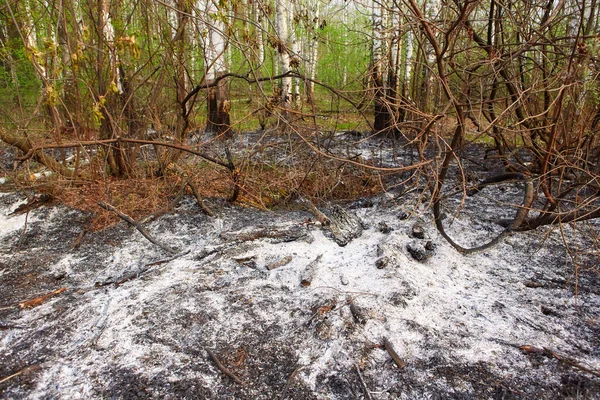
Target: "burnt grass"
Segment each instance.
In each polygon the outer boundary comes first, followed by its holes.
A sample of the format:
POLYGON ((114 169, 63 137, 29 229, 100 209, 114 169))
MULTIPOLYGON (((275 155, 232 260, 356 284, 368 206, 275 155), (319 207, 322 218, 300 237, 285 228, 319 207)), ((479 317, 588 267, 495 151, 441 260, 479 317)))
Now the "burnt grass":
MULTIPOLYGON (((115 355, 99 338, 103 333, 101 310, 95 317, 99 333, 82 346, 69 346, 80 339, 77 326, 92 296, 121 289, 111 285, 99 287, 100 277, 113 278, 126 268, 117 262, 105 270, 115 250, 140 240, 134 229, 122 223, 99 232, 87 232, 80 238, 92 216, 51 202, 31 211, 26 229, 19 229, 6 236, 0 248, 0 339, 11 345, 0 347, 0 379, 27 369, 19 375, 0 383, 0 397, 6 399, 45 398, 85 398, 76 391, 63 390, 77 383, 77 376, 85 377, 87 398, 134 399, 366 399, 365 385, 371 390, 371 399, 600 399, 600 379, 545 354, 525 353, 508 343, 505 350, 521 363, 499 366, 483 361, 468 363, 451 356, 436 337, 445 333, 435 332, 412 321, 406 321, 407 333, 419 334, 428 356, 417 357, 400 370, 379 344, 359 339, 364 321, 343 317, 339 298, 315 293, 311 304, 286 292, 286 287, 262 287, 260 297, 242 289, 265 276, 264 270, 248 268, 236 275, 219 275, 216 263, 217 279, 206 280, 203 274, 165 287, 164 297, 144 297, 143 293, 131 293, 132 298, 140 300, 132 308, 131 344, 156 350, 156 358, 149 349, 139 365, 128 367, 127 354, 115 355), (299 362, 297 350, 309 345, 325 352, 333 331, 346 342, 346 359, 320 369, 314 378, 312 387, 299 377, 307 364, 299 362), (19 321, 33 310, 19 309, 18 303, 50 292, 65 286, 67 291, 46 303, 35 319, 22 326, 19 321), (299 323, 291 332, 263 315, 284 308, 299 323), (56 384, 43 376, 46 370, 59 364, 70 373, 71 381, 56 384), (204 350, 211 349, 229 370, 245 383, 240 386, 220 372, 204 350), (316 306, 338 301, 331 315, 314 313, 316 306), (206 306, 194 310, 180 305, 189 299, 206 306), (54 266, 69 255, 73 260, 65 270, 54 266), (217 294, 227 304, 223 310, 212 300, 217 294), (80 359, 94 360, 89 369, 80 359), (223 318, 239 321, 220 325, 223 318), (8 336, 17 334, 20 339, 9 341, 8 336)), ((547 303, 541 312, 567 327, 572 335, 565 339, 579 355, 600 361, 600 318, 598 304, 585 300, 600 295, 600 275, 591 268, 582 268, 576 278, 563 244, 556 240, 520 240, 514 235, 506 246, 506 258, 535 253, 544 245, 553 248, 542 260, 529 259, 523 275, 540 284, 535 293, 547 293, 547 303), (555 292, 566 289, 582 299, 574 306, 560 301, 555 292)), ((159 219, 151 230, 177 236, 178 249, 192 247, 214 227, 213 223, 188 197, 176 211, 159 219)), ((285 221, 300 221, 312 216, 304 211, 261 212, 213 202, 232 221, 229 230, 272 226, 285 221)), ((166 256, 147 242, 135 252, 136 265, 154 262, 166 256)), ((397 296, 389 300, 400 312, 416 293, 408 282, 399 282, 397 296)), ((358 210, 375 204, 390 215, 398 211, 382 196, 345 205, 349 209, 358 210)), ((162 279, 160 272, 152 271, 135 278, 137 291, 162 279)), ((3 212, 28 194, 15 192, 0 197, 3 212)), ((491 206, 484 199, 468 211, 473 215, 488 215, 491 206)), ((238 250, 223 255, 222 260, 245 251, 243 243, 238 250)), ((496 168, 471 165, 483 174, 496 168)), ((517 189, 507 199, 518 203, 519 193, 517 189)), ((510 281, 499 266, 498 280, 510 281)), ((504 304, 498 302, 496 312, 502 315, 504 304)), ((581 265, 596 262, 593 255, 581 265)), ((457 205, 459 200, 450 198, 449 205, 457 205)), ((209 268, 198 260, 198 268, 209 268)), ((538 324, 535 329, 552 329, 538 324)), ((582 247, 590 243, 581 237, 582 247)), ((522 234, 530 238, 538 233, 522 234)))

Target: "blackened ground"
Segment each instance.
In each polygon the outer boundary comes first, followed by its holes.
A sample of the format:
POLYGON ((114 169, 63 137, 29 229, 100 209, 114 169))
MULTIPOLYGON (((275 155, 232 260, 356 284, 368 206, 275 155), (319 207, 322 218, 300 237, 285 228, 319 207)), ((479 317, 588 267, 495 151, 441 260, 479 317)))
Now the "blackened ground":
MULTIPOLYGON (((344 267, 358 269, 363 275, 349 277, 351 285, 381 273, 368 294, 331 285, 339 278, 334 259, 328 283, 306 288, 285 281, 305 266, 292 244, 264 241, 242 241, 208 257, 203 250, 224 240, 289 225, 297 227, 311 215, 300 211, 267 213, 215 203, 220 218, 209 218, 188 198, 177 210, 153 223, 149 229, 162 241, 191 254, 121 285, 95 286, 167 257, 124 223, 97 233, 88 233, 73 247, 91 216, 53 204, 31 211, 27 225, 1 238, 0 253, 0 339, 0 379, 30 368, 20 375, 0 383, 0 397, 8 399, 60 398, 169 399, 194 398, 217 399, 365 399, 367 387, 373 399, 600 399, 600 379, 545 354, 521 352, 518 346, 538 342, 514 342, 502 337, 481 337, 477 324, 467 326, 468 321, 490 319, 512 322, 515 331, 533 332, 568 347, 568 355, 597 363, 600 359, 600 277, 594 269, 594 254, 585 256, 576 267, 553 228, 511 236, 495 248, 476 257, 487 273, 451 282, 445 263, 458 260, 456 275, 466 271, 475 258, 460 257, 434 232, 429 215, 408 204, 385 196, 354 202, 352 210, 366 217, 364 257, 344 267), (439 318, 440 326, 430 325, 408 313, 415 304, 424 304, 423 314, 444 308, 444 299, 437 303, 427 295, 427 275, 414 280, 411 271, 440 271, 438 278, 465 288, 463 302, 439 318), (378 245, 401 255, 412 241, 434 241, 438 253, 421 263, 405 258, 380 270, 376 266, 378 245), (418 338, 415 348, 406 345, 406 367, 396 367, 376 331, 391 322, 404 328, 394 337, 396 344, 407 338, 418 338), (260 264, 263 251, 275 256, 293 255, 293 263, 273 271, 234 260, 252 256, 260 264), (477 290, 489 281, 507 290, 490 308, 478 307, 477 290), (34 310, 20 310, 17 304, 63 287, 69 290, 34 310), (483 339, 498 346, 504 361, 478 360, 476 341, 483 339), (209 349, 245 384, 239 385, 219 371, 207 355, 209 349), (424 240, 411 237, 414 223, 424 224, 424 240), (442 326, 443 320, 456 321, 456 326, 442 326), (376 229, 382 221, 389 229, 376 229), (356 307, 350 311, 349 298, 356 307)), ((455 239, 477 245, 500 231, 489 219, 510 217, 514 210, 497 204, 517 204, 522 196, 519 184, 487 189, 464 203, 459 195, 445 200, 446 228, 455 239), (455 210, 461 206, 466 218, 455 218, 455 210)), ((21 192, 0 196, 1 217, 27 196, 21 192)), ((308 228, 317 240, 306 245, 317 253, 330 250, 316 228, 308 228)), ((591 239, 567 226, 566 233, 581 248, 590 248, 591 239)), ((338 253, 340 265, 353 256, 350 244, 338 253)), ((493 166, 477 170, 482 176, 493 171, 493 166)))

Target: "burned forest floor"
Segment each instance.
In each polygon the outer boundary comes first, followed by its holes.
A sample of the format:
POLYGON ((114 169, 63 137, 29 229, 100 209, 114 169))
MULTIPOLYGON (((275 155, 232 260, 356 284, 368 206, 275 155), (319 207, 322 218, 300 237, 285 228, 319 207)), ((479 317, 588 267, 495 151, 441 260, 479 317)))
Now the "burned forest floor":
MULTIPOLYGON (((588 252, 600 230, 598 220, 586 224, 543 227, 535 231, 512 234, 490 250, 464 256, 448 244, 435 229, 426 198, 420 191, 402 191, 400 185, 393 191, 352 202, 318 205, 327 216, 343 213, 359 223, 350 237, 342 241, 305 209, 262 211, 213 199, 205 200, 216 215, 206 216, 192 197, 184 197, 174 210, 143 226, 167 251, 147 240, 126 221, 94 233, 85 229, 92 215, 52 202, 28 210, 24 205, 35 196, 19 189, 0 194, 0 398, 9 399, 164 399, 600 399, 600 281, 596 255, 588 252)), ((519 203, 520 188, 517 182, 483 189, 475 199, 448 198, 445 222, 452 237, 467 246, 487 241, 502 229, 492 219, 512 216, 514 209, 503 205, 519 203)))

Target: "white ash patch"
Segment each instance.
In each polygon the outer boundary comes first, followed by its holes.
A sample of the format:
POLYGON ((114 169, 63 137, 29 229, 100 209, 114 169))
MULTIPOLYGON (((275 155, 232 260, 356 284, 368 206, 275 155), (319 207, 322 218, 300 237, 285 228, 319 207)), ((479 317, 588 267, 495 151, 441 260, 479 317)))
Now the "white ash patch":
MULTIPOLYGON (((406 250, 415 218, 397 219, 398 208, 374 207, 356 212, 371 228, 342 248, 318 228, 310 229, 311 241, 274 242, 268 238, 250 239, 228 246, 227 235, 243 236, 263 227, 279 228, 303 223, 303 213, 262 213, 250 210, 225 209, 218 219, 203 218, 199 224, 187 222, 185 213, 160 219, 147 227, 161 242, 191 252, 120 284, 95 288, 95 284, 169 257, 129 228, 119 232, 118 243, 95 255, 93 268, 85 264, 96 248, 93 240, 75 253, 65 253, 48 271, 66 273, 68 292, 36 308, 10 315, 10 322, 28 329, 0 331, 0 354, 11 360, 40 360, 42 369, 27 388, 11 383, 6 387, 10 396, 21 398, 91 398, 139 396, 166 397, 192 384, 203 398, 278 398, 294 370, 298 370, 288 387, 290 398, 347 398, 351 392, 364 393, 355 370, 358 365, 374 399, 413 398, 454 394, 475 397, 491 397, 487 391, 468 376, 482 369, 494 381, 522 376, 532 383, 561 388, 560 374, 571 376, 574 371, 557 369, 557 363, 546 359, 532 361, 516 347, 526 344, 554 349, 596 369, 600 368, 598 342, 591 334, 600 312, 600 297, 590 292, 574 297, 571 286, 551 281, 570 276, 568 269, 547 260, 555 250, 546 250, 536 234, 517 234, 486 252, 464 257, 443 241, 431 223, 424 224, 426 239, 436 242, 435 253, 424 262, 415 261, 406 250), (239 387, 224 376, 207 357, 206 350, 211 348, 246 384, 239 387), (395 367, 382 343, 386 338, 407 365, 402 371, 395 367), (393 265, 377 269, 378 250, 383 246, 392 248, 393 265), (302 287, 299 280, 309 264, 316 261, 310 286, 302 287), (523 283, 539 277, 547 286, 532 289, 523 283), (389 234, 380 233, 375 226, 383 220, 393 229, 389 234), (288 263, 268 271, 269 263, 290 256, 288 263), (362 312, 363 322, 358 322, 349 307, 352 302, 362 312), (542 305, 556 312, 542 313, 542 305), (465 371, 459 378, 451 370, 465 371), (236 261, 252 258, 254 264, 236 261), (206 248, 218 249, 207 256, 206 248)), ((488 228, 474 229, 458 216, 452 233, 464 243, 479 242, 488 228)), ((550 244, 558 246, 557 232, 549 232, 550 244)), ((0 225, 9 218, 0 213, 0 225)), ((517 381, 505 390, 517 390, 517 381)), ((551 398, 552 392, 539 398, 551 398)), ((528 392, 523 398, 535 398, 528 392)))

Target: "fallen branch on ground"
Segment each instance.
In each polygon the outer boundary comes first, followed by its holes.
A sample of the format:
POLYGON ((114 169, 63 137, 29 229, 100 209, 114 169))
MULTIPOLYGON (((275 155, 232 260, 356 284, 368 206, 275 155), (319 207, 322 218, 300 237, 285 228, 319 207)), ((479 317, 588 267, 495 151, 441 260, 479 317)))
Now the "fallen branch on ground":
POLYGON ((62 287, 62 288, 56 290, 45 295, 36 298, 31 300, 20 302, 19 305, 20 308, 23 309, 33 308, 43 304, 45 302, 49 299, 66 291, 66 287, 62 287))
POLYGON ((301 286, 306 287, 310 286, 314 277, 315 272, 316 268, 322 257, 322 254, 319 254, 315 259, 308 264, 306 268, 303 272, 301 276, 301 286))
POLYGON ((24 368, 16 373, 1 379, 0 380, 0 384, 1 384, 9 380, 18 376, 39 370, 41 368, 38 364, 30 366, 24 368))
POLYGON ((281 400, 282 400, 286 399, 287 393, 298 372, 305 367, 303 366, 299 366, 292 372, 288 378, 285 386, 281 394, 280 399, 281 400))
POLYGON ((210 208, 209 208, 201 197, 198 191, 196 186, 190 181, 188 181, 187 184, 190 188, 191 189, 193 194, 196 199, 198 204, 204 213, 211 217, 214 217, 215 215, 210 208))
POLYGON ((99 282, 94 285, 97 287, 102 287, 114 284, 116 288, 117 287, 131 280, 139 278, 148 273, 154 270, 153 266, 154 267, 171 261, 187 254, 191 251, 187 250, 171 257, 161 260, 156 261, 145 265, 137 270, 133 272, 121 275, 118 279, 114 279, 110 278, 103 282, 99 282))
MULTIPOLYGON (((74 172, 58 162, 53 158, 44 153, 43 149, 38 148, 30 143, 29 139, 25 137, 12 134, 3 129, 0 128, 0 139, 6 143, 21 150, 28 158, 32 157, 36 161, 62 176, 69 178, 75 178, 74 172)), ((79 147, 77 144, 70 147, 79 147)))
POLYGON ((290 263, 292 260, 292 256, 288 255, 273 262, 268 264, 266 266, 268 270, 272 270, 286 265, 290 263))
POLYGON ((87 232, 85 228, 81 230, 81 231, 72 243, 69 249, 69 251, 71 251, 76 249, 80 246, 81 242, 86 234, 87 232))
MULTIPOLYGON (((230 164, 219 160, 209 155, 193 149, 178 144, 160 141, 117 137, 113 139, 96 140, 88 141, 83 141, 75 143, 67 143, 32 146, 27 147, 27 151, 22 149, 25 155, 19 158, 20 162, 33 157, 39 162, 47 166, 51 169, 56 170, 40 160, 36 159, 36 155, 39 151, 43 154, 43 150, 48 149, 71 148, 98 146, 107 146, 120 143, 125 143, 144 144, 167 147, 193 154, 222 167, 230 169, 230 164)), ((73 178, 73 172, 66 168, 50 157, 45 156, 64 169, 71 174, 66 174, 61 170, 57 170, 59 174, 69 178, 73 178)), ((8 142, 0 136, 0 139, 12 145, 12 143, 8 142)))
POLYGON ((168 246, 161 243, 157 240, 140 224, 129 216, 121 212, 111 205, 103 202, 98 202, 98 205, 103 208, 114 213, 119 217, 133 226, 147 239, 152 243, 156 245, 165 251, 169 253, 174 255, 178 253, 178 251, 168 246))
POLYGON ((239 243, 261 239, 269 239, 273 243, 290 242, 299 240, 303 240, 309 243, 312 242, 313 238, 307 229, 298 225, 290 225, 286 226, 276 226, 272 228, 259 228, 249 232, 244 230, 231 232, 223 232, 220 236, 221 238, 230 242, 239 242, 239 243))
POLYGON ((25 329, 25 327, 23 326, 7 324, 0 324, 0 330, 20 329, 25 329))
POLYGON ((329 226, 330 222, 329 218, 316 207, 313 202, 306 198, 300 197, 297 202, 300 204, 309 212, 324 226, 329 226))
POLYGON ((394 349, 392 345, 388 340, 386 337, 384 340, 384 346, 387 351, 396 365, 400 368, 405 368, 406 364, 398 355, 394 349))
POLYGON ((218 369, 235 382, 241 385, 243 384, 243 383, 240 378, 239 378, 227 369, 220 361, 212 351, 207 349, 207 352, 211 359, 214 363, 218 369))
POLYGON ((357 363, 355 361, 354 363, 355 369, 359 377, 360 382, 363 388, 364 393, 367 400, 371 400, 372 398, 370 391, 368 387, 365 382, 359 367, 357 363))
POLYGON ((185 188, 188 184, 183 184, 178 193, 174 199, 166 206, 159 210, 143 218, 140 222, 143 223, 148 223, 153 221, 159 217, 168 213, 174 210, 178 205, 181 201, 185 192, 185 188))
POLYGON ((554 358, 559 361, 566 364, 571 366, 577 369, 588 373, 597 377, 600 377, 600 371, 592 369, 573 359, 564 355, 562 355, 545 347, 540 348, 529 345, 523 345, 518 348, 525 354, 532 354, 530 353, 540 354, 550 358, 554 358))
POLYGON ((28 198, 26 203, 20 205, 12 212, 8 215, 18 215, 22 214, 27 213, 32 210, 39 208, 53 200, 52 196, 47 194, 43 193, 42 194, 36 195, 28 198))

